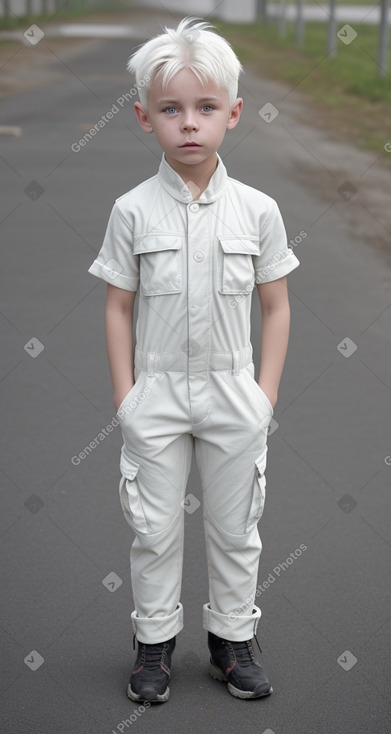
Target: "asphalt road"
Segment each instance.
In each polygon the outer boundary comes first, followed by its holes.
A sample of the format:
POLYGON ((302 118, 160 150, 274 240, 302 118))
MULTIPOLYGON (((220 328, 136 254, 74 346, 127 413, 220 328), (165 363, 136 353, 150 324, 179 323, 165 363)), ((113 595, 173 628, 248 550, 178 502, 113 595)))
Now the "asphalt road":
MULTIPOLYGON (((156 172, 161 156, 155 140, 139 131, 130 102, 120 101, 133 84, 124 69, 134 41, 100 39, 66 60, 59 58, 63 80, 9 97, 3 106, 2 124, 22 127, 20 137, 0 137, 2 197, 0 202, 2 355, 0 364, 2 513, 0 517, 2 690, 1 731, 17 734, 108 734, 126 731, 247 734, 386 734, 390 731, 391 535, 390 523, 391 445, 390 309, 391 271, 386 247, 376 249, 364 234, 387 238, 381 212, 374 213, 364 196, 366 181, 388 178, 374 154, 361 154, 311 128, 311 113, 295 90, 245 75, 239 92, 246 102, 240 126, 228 134, 220 151, 229 173, 277 198, 300 267, 288 276, 292 316, 289 351, 269 439, 266 506, 259 528, 263 543, 257 601, 263 612, 257 634, 263 651, 261 658, 275 691, 265 700, 241 701, 230 696, 224 685, 209 678, 206 633, 202 627, 202 605, 207 599, 207 575, 201 511, 187 512, 183 588, 185 627, 177 639, 169 702, 143 711, 127 699, 125 691, 134 658, 130 620, 132 606, 128 555, 133 535, 121 512, 118 498, 120 433, 106 428, 114 417, 103 325, 105 285, 86 272, 100 247, 113 199, 156 172), (84 147, 78 141, 111 109, 112 117, 84 147), (270 102, 280 113, 268 123, 257 111, 270 102), (329 184, 327 201, 313 180, 327 171, 329 184), (99 434, 104 436, 84 459, 79 455, 99 434), (361 226, 351 210, 359 204, 361 226)), ((260 308, 256 293, 253 298, 252 337, 257 368, 259 363, 260 308)), ((202 502, 198 470, 194 460, 188 490, 202 502)))

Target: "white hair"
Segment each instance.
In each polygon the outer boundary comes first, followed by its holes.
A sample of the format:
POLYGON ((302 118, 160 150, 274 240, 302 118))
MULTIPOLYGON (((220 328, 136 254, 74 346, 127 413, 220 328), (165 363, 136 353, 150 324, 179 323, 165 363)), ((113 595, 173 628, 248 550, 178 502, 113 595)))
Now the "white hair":
POLYGON ((165 33, 155 37, 146 42, 131 55, 127 64, 127 70, 135 75, 140 102, 147 108, 147 94, 157 73, 162 74, 162 85, 165 90, 175 74, 185 67, 192 70, 201 83, 210 80, 214 81, 217 87, 227 89, 231 107, 236 100, 238 91, 238 81, 242 66, 228 42, 219 35, 205 29, 213 26, 200 18, 187 17, 182 19, 175 30, 165 27, 165 33))

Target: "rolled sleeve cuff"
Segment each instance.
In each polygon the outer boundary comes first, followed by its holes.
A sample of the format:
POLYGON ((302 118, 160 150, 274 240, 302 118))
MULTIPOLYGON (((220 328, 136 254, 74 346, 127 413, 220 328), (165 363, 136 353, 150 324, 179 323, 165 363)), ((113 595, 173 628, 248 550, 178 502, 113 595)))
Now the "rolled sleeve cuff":
POLYGON ((139 284, 139 278, 125 275, 117 270, 115 265, 101 263, 99 260, 95 260, 89 268, 88 272, 119 288, 130 291, 137 291, 139 284))
POLYGON ((290 248, 287 248, 279 252, 275 253, 270 261, 266 262, 264 266, 258 267, 255 270, 255 283, 259 284, 273 281, 286 275, 301 264, 296 256, 290 248))

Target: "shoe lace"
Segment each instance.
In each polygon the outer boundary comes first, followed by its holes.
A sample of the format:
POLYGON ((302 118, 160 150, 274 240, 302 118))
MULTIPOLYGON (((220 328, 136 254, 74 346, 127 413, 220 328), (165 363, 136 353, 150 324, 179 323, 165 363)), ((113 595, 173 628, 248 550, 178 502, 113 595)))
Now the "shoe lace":
MULTIPOLYGON (((230 642, 234 650, 236 658, 239 664, 244 667, 252 665, 255 661, 254 650, 251 639, 246 641, 238 642, 230 642)), ((260 652, 262 652, 261 648, 258 641, 257 637, 255 635, 255 639, 260 652)))
POLYGON ((145 657, 144 668, 151 670, 159 668, 162 661, 162 655, 166 645, 166 643, 155 645, 145 645, 146 651, 145 657))
MULTIPOLYGON (((152 670, 159 668, 161 664, 162 660, 163 653, 167 646, 167 642, 160 643, 156 644, 148 644, 138 642, 143 647, 144 659, 143 664, 145 669, 152 670)), ((135 635, 133 638, 133 646, 135 649, 135 635)))

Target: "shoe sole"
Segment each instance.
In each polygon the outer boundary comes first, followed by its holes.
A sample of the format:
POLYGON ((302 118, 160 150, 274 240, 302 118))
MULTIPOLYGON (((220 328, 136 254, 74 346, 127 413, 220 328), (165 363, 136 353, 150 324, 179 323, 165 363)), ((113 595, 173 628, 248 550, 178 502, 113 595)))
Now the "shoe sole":
POLYGON ((141 696, 133 691, 129 682, 127 689, 127 695, 131 700, 136 701, 147 701, 151 703, 162 703, 167 701, 170 694, 170 690, 168 686, 163 694, 157 694, 157 697, 153 699, 146 697, 141 696))
POLYGON ((260 694, 256 694, 252 691, 245 691, 238 689, 229 682, 227 676, 217 666, 210 662, 210 667, 209 672, 212 678, 228 684, 227 688, 231 695, 243 699, 251 699, 263 697, 273 694, 273 689, 271 685, 269 690, 260 694))

